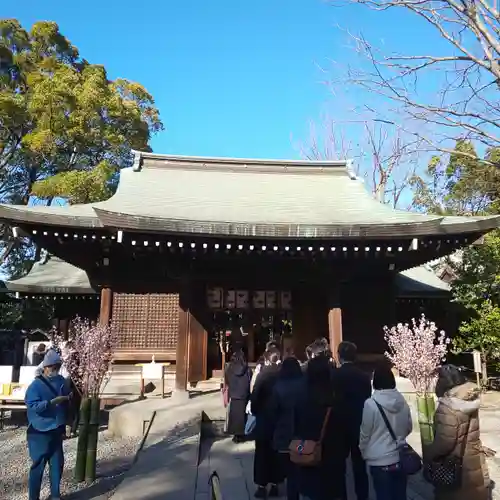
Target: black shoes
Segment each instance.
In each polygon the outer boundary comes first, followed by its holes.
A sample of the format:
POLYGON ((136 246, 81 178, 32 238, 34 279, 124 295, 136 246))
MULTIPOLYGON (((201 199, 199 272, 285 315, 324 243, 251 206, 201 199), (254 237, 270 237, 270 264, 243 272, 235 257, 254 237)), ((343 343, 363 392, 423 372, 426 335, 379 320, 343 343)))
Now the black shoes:
POLYGON ((271 485, 268 493, 266 487, 258 486, 258 487, 254 495, 255 498, 267 499, 268 497, 271 498, 278 498, 279 496, 279 490, 277 485, 271 485))
POLYGON ((258 487, 254 495, 255 498, 266 499, 267 497, 267 489, 264 487, 258 486, 258 487))
POLYGON ((277 485, 271 485, 268 496, 271 497, 275 497, 275 498, 279 497, 279 490, 277 485))

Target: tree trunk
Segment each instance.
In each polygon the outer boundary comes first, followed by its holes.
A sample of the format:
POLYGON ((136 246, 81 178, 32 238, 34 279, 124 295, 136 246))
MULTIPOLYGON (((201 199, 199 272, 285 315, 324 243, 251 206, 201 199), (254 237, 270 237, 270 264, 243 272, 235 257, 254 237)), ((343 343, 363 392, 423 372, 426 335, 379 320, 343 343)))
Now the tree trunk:
POLYGON ((85 478, 88 442, 91 399, 87 398, 82 398, 80 409, 80 426, 77 445, 77 452, 74 476, 76 482, 83 482, 85 478))
POLYGON ((434 437, 433 428, 433 423, 435 411, 435 401, 433 396, 429 394, 426 394, 422 396, 417 396, 417 406, 418 418, 420 433, 423 454, 425 454, 426 447, 433 442, 434 437))
POLYGON ((90 399, 90 416, 89 421, 88 444, 86 458, 85 478, 87 483, 91 483, 95 481, 96 477, 96 472, 97 450, 100 414, 100 400, 97 396, 90 399))

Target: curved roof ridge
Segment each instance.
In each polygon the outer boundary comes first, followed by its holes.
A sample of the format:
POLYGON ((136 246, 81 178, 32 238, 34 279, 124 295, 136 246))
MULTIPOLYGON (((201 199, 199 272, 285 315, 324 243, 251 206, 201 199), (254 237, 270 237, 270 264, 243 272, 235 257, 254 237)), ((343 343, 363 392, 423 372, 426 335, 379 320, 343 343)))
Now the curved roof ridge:
POLYGON ((132 150, 134 157, 134 167, 137 162, 147 160, 162 160, 166 162, 193 163, 213 163, 241 165, 265 165, 288 166, 307 166, 342 167, 346 168, 352 165, 352 160, 319 160, 297 159, 277 159, 255 158, 229 157, 197 156, 170 154, 161 154, 157 153, 132 150))

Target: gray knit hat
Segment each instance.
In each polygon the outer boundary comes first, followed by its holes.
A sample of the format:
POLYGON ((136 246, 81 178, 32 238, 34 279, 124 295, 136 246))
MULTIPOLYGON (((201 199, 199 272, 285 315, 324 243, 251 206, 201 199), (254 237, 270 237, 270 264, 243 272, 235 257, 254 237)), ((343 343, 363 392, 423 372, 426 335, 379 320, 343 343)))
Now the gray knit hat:
POLYGON ((62 361, 60 356, 59 355, 56 351, 51 349, 51 350, 47 351, 43 360, 42 366, 44 367, 58 365, 62 365, 62 361))

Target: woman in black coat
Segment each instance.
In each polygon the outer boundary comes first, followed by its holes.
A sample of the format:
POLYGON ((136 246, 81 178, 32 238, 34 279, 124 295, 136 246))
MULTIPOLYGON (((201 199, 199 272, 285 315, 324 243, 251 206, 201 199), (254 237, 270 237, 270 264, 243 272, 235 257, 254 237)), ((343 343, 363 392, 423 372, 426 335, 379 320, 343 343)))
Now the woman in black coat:
POLYGON ((246 406, 248 402, 250 394, 250 382, 252 377, 252 373, 246 361, 242 351, 237 351, 232 357, 225 370, 225 383, 228 393, 228 405, 226 419, 226 433, 233 435, 233 440, 236 442, 242 441, 245 435, 246 413, 246 406))
POLYGON ((311 500, 336 500, 342 498, 344 486, 344 468, 340 466, 345 460, 345 453, 342 436, 347 432, 341 409, 335 396, 331 374, 332 368, 329 359, 325 356, 319 356, 311 359, 308 363, 303 390, 298 398, 295 408, 294 431, 294 439, 319 441, 320 435, 329 407, 330 415, 326 425, 326 430, 322 444, 322 455, 321 462, 316 466, 298 466, 294 468, 299 494, 311 500))
POLYGON ((255 498, 268 498, 267 488, 269 484, 269 497, 278 497, 278 484, 283 483, 284 477, 278 454, 273 447, 274 420, 272 399, 274 387, 277 380, 280 367, 280 354, 277 349, 272 348, 266 353, 267 363, 262 369, 257 378, 251 397, 251 413, 257 418, 254 431, 255 441, 254 468, 254 481, 257 486, 255 498))
POLYGON ((289 448, 291 440, 294 438, 294 423, 296 407, 298 401, 304 389, 304 378, 301 366, 298 360, 292 356, 283 361, 273 392, 272 400, 271 400, 274 424, 273 441, 273 448, 278 454, 282 472, 287 480, 287 500, 298 500, 299 496, 296 481, 296 474, 294 465, 290 463, 289 456, 289 448))

